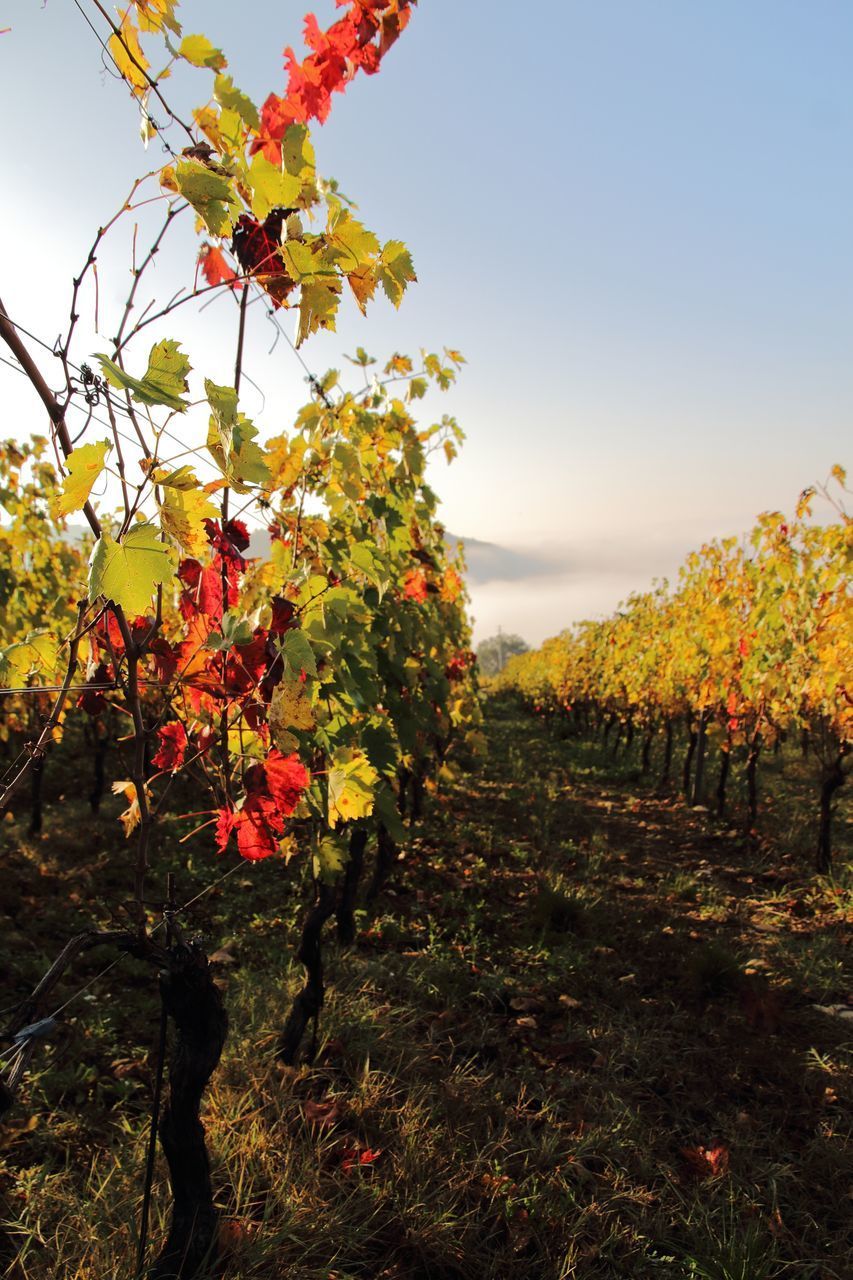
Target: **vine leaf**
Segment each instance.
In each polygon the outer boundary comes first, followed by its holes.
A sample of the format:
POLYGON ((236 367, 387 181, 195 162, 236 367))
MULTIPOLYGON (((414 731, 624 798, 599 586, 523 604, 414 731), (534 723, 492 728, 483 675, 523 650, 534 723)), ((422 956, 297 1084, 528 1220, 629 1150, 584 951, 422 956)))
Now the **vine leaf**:
POLYGON ((372 262, 380 250, 378 238, 360 222, 350 216, 345 210, 330 228, 330 243, 340 256, 342 269, 348 272, 357 270, 372 262))
POLYGON ((227 60, 222 51, 215 47, 204 35, 198 34, 184 36, 179 47, 179 52, 182 57, 196 67, 210 69, 220 73, 227 65, 227 60))
POLYGON ((388 298, 396 308, 400 306, 407 284, 417 280, 413 265, 411 254, 404 244, 398 241, 388 241, 382 251, 378 267, 379 280, 388 298))
POLYGON ((79 446, 73 450, 66 460, 68 475, 64 478, 61 492, 56 496, 53 506, 54 517, 62 517, 82 509, 88 500, 94 485, 104 469, 106 454, 112 447, 108 439, 100 442, 79 446))
POLYGON ((7 682, 10 678, 20 683, 36 674, 51 674, 55 670, 59 655, 59 646, 55 636, 48 630, 45 629, 29 633, 26 639, 15 643, 0 652, 0 681, 7 682))
POLYGON ((317 673, 316 661, 313 650, 305 634, 301 630, 295 629, 285 633, 283 643, 283 650, 292 671, 297 675, 304 671, 308 675, 316 677, 317 673))
POLYGON ((247 492, 246 484, 262 484, 269 481, 270 473, 264 458, 264 452, 255 441, 258 431, 250 420, 237 410, 237 393, 233 387, 221 386, 206 378, 205 391, 211 410, 206 447, 228 482, 239 493, 247 492))
POLYGON ((183 766, 188 742, 188 736, 185 727, 181 721, 173 721, 159 729, 159 749, 152 759, 154 767, 165 772, 176 772, 183 766))
POLYGON ((226 173, 217 171, 199 159, 185 158, 178 163, 174 171, 174 181, 181 194, 202 218, 211 233, 217 236, 225 236, 232 231, 240 206, 232 187, 231 180, 226 173))
POLYGON ((357 750, 342 748, 334 752, 333 763, 328 775, 328 824, 334 828, 340 823, 366 817, 372 813, 374 804, 374 790, 379 776, 364 754, 357 750))
POLYGON ((217 102, 226 109, 234 112, 253 130, 257 131, 260 125, 260 116, 257 108, 250 98, 235 87, 231 76, 217 75, 214 84, 214 95, 217 102))
POLYGON ((310 775, 296 754, 282 755, 274 746, 270 751, 263 765, 267 789, 278 807, 279 813, 290 817, 310 782, 310 775))
POLYGON ((209 545, 204 520, 216 518, 218 511, 201 488, 187 488, 182 485, 170 486, 166 485, 163 501, 159 505, 162 530, 170 537, 190 556, 197 557, 203 556, 209 545))
POLYGON ((157 527, 149 523, 138 523, 115 541, 107 531, 97 540, 90 559, 89 594, 91 599, 103 596, 122 608, 132 618, 143 614, 149 609, 156 586, 168 582, 173 570, 173 556, 160 540, 157 527))
POLYGON ((302 179, 269 162, 260 151, 253 158, 248 171, 248 178, 252 193, 251 205, 253 214, 260 221, 264 221, 273 208, 293 206, 300 196, 302 189, 302 179))
POLYGON ((185 412, 188 403, 180 396, 188 390, 187 376, 191 368, 188 359, 175 340, 162 340, 152 347, 146 372, 141 379, 134 378, 103 353, 97 355, 106 379, 113 386, 130 392, 134 400, 140 403, 153 406, 164 406, 178 412, 185 412))
POLYGON ((139 41, 139 31, 131 17, 131 12, 128 8, 121 17, 119 34, 113 34, 108 41, 108 50, 118 70, 137 97, 143 97, 149 88, 146 73, 150 65, 142 50, 139 41))
POLYGON ((289 730, 306 730, 312 728, 315 723, 312 707, 302 682, 288 680, 277 685, 274 691, 268 713, 268 719, 272 738, 275 743, 288 745, 290 738, 289 730))
POLYGON ((299 323, 296 342, 298 348, 306 338, 321 328, 331 331, 335 331, 335 318, 339 303, 341 284, 335 280, 318 280, 302 283, 299 311, 299 323))
POLYGON ((225 258, 221 250, 216 246, 209 244, 203 244, 200 251, 198 260, 204 277, 208 285, 213 286, 225 283, 234 282, 232 287, 238 290, 243 288, 243 283, 237 279, 236 274, 225 258))
POLYGON ((313 872, 315 878, 320 879, 327 883, 331 883, 342 870, 349 859, 348 849, 340 837, 327 836, 314 842, 312 850, 313 872))
POLYGON ((173 12, 177 6, 178 0, 132 0, 138 15, 141 31, 161 32, 167 29, 177 35, 181 35, 181 27, 173 12))
POLYGON ((315 153, 308 128, 303 124, 297 123, 289 126, 284 133, 281 144, 282 161, 287 172, 307 180, 312 179, 316 165, 315 153))

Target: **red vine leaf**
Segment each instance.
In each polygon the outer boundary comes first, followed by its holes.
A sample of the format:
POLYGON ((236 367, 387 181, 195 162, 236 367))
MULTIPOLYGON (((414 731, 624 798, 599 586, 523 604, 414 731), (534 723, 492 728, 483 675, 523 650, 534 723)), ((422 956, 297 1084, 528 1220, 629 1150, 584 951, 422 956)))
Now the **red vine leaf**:
POLYGON ((427 599, 428 587, 426 576, 422 570, 411 570, 407 575, 404 581, 403 593, 405 598, 421 603, 427 599))
POLYGON ((248 214, 242 214, 237 221, 232 240, 232 250, 246 274, 256 276, 277 307, 283 305, 290 292, 296 287, 296 282, 287 274, 281 254, 281 233, 284 219, 293 211, 277 208, 271 211, 262 224, 248 214))
POLYGON ((369 1166, 376 1162, 382 1154, 382 1149, 363 1148, 357 1145, 346 1147, 342 1153, 341 1168, 344 1173, 350 1173, 354 1168, 369 1166))
POLYGON ((160 745, 157 752, 151 760, 156 769, 175 773, 183 765, 188 741, 187 733, 183 723, 177 721, 168 724, 159 730, 158 736, 160 745))
POLYGON ((243 283, 237 279, 237 275, 226 260, 221 250, 216 246, 206 243, 201 247, 199 255, 199 264, 205 280, 209 286, 216 286, 234 281, 232 287, 239 290, 243 288, 243 283))

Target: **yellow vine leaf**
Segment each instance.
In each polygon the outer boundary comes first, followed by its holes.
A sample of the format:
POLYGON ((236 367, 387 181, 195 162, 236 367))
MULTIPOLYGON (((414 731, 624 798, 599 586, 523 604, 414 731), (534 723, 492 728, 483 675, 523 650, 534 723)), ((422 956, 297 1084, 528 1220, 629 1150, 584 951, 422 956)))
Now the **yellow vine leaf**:
POLYGON ((303 683, 299 680, 285 680, 276 686, 271 701, 268 718, 271 734, 274 742, 283 751, 287 746, 281 746, 281 739, 287 745, 290 729, 305 730, 312 728, 315 723, 313 711, 303 683))
POLYGON ((59 647, 55 636, 46 630, 29 633, 26 639, 13 644, 0 653, 0 681, 8 685, 22 683, 35 674, 45 674, 50 675, 56 670, 59 654, 59 647))
POLYGON ((362 751, 341 748, 334 753, 332 766, 328 775, 328 820, 330 827, 334 828, 340 823, 367 817, 372 813, 374 805, 374 794, 379 775, 362 751))
POLYGON ((217 48, 203 34, 193 34, 184 37, 179 48, 180 55, 194 66, 213 70, 217 72, 222 71, 227 64, 227 60, 221 50, 217 48))
POLYGON ((53 513, 55 517, 66 516, 83 508, 91 493, 92 488, 104 469, 106 455, 111 446, 108 440, 80 446, 74 449, 67 459, 68 474, 63 481, 62 491, 57 496, 53 505, 53 513))
POLYGON ((331 331, 335 331, 335 318, 340 299, 340 283, 336 280, 327 278, 322 280, 306 281, 302 284, 299 308, 299 322, 296 343, 297 348, 304 342, 306 338, 321 328, 331 331))
POLYGON ((108 41, 108 48, 118 70, 137 96, 142 97, 147 91, 149 86, 146 74, 150 66, 139 42, 139 30, 133 22, 129 8, 119 14, 120 21, 119 34, 112 35, 108 41))
POLYGON ((385 244, 381 254, 378 269, 379 280, 389 300, 395 307, 399 307, 407 285, 417 279, 414 269, 411 254, 404 244, 398 241, 390 241, 385 244))
POLYGON ((148 32, 158 32, 168 29, 176 35, 181 35, 181 27, 174 13, 179 0, 132 0, 138 16, 140 30, 148 32))
POLYGON ((172 486, 165 484, 164 499, 159 505, 160 518, 163 531, 187 554, 194 557, 202 556, 209 546, 204 523, 205 519, 215 519, 218 513, 216 508, 200 488, 190 488, 182 483, 172 486))
MULTIPOLYGON (((123 795, 129 806, 119 816, 121 822, 124 829, 125 837, 129 838, 139 824, 141 817, 139 799, 135 783, 129 780, 113 781, 112 788, 113 795, 123 795)), ((150 799, 151 793, 146 785, 145 790, 146 797, 150 799)))

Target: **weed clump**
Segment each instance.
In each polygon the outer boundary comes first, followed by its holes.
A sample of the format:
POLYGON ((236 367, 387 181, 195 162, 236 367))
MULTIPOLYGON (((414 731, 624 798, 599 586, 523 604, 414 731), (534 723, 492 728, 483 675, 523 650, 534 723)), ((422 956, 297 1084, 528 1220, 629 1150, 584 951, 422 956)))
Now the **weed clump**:
POLYGON ((742 987, 744 979, 743 967, 737 956, 725 946, 718 943, 712 942, 701 946, 689 957, 686 967, 688 981, 691 988, 699 998, 708 999, 736 993, 742 987))
POLYGON ((547 939, 563 937, 570 934, 578 935, 584 933, 589 910, 577 895, 566 890, 560 882, 551 883, 543 881, 539 884, 533 905, 533 918, 535 929, 547 939))

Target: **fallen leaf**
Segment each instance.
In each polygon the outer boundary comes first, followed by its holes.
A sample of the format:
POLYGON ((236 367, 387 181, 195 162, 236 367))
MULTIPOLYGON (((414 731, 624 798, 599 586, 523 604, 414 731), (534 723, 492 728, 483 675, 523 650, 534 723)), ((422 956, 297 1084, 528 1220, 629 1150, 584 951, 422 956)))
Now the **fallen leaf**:
POLYGON ((825 1005, 813 1004, 812 1008, 828 1016, 837 1017, 847 1020, 853 1020, 853 1008, 842 1004, 837 1004, 825 1005))
POLYGON ((356 1145, 344 1148, 341 1161, 341 1168, 344 1173, 350 1173, 354 1168, 369 1166, 376 1162, 382 1154, 382 1149, 363 1148, 356 1145))
POLYGON ((729 1171, 730 1155, 728 1148, 721 1144, 710 1147, 701 1146, 680 1148, 680 1154, 684 1160, 690 1173, 699 1178, 716 1177, 729 1171))
POLYGON ((306 1121, 322 1128, 332 1127, 340 1120, 342 1113, 341 1105, 336 1098, 318 1102, 310 1099, 303 1104, 303 1110, 306 1121))
POLYGON ((509 1003, 511 1008, 515 1011, 521 1013, 531 1013, 542 1012, 544 1008, 543 1000, 530 996, 517 996, 510 999, 509 1003))

